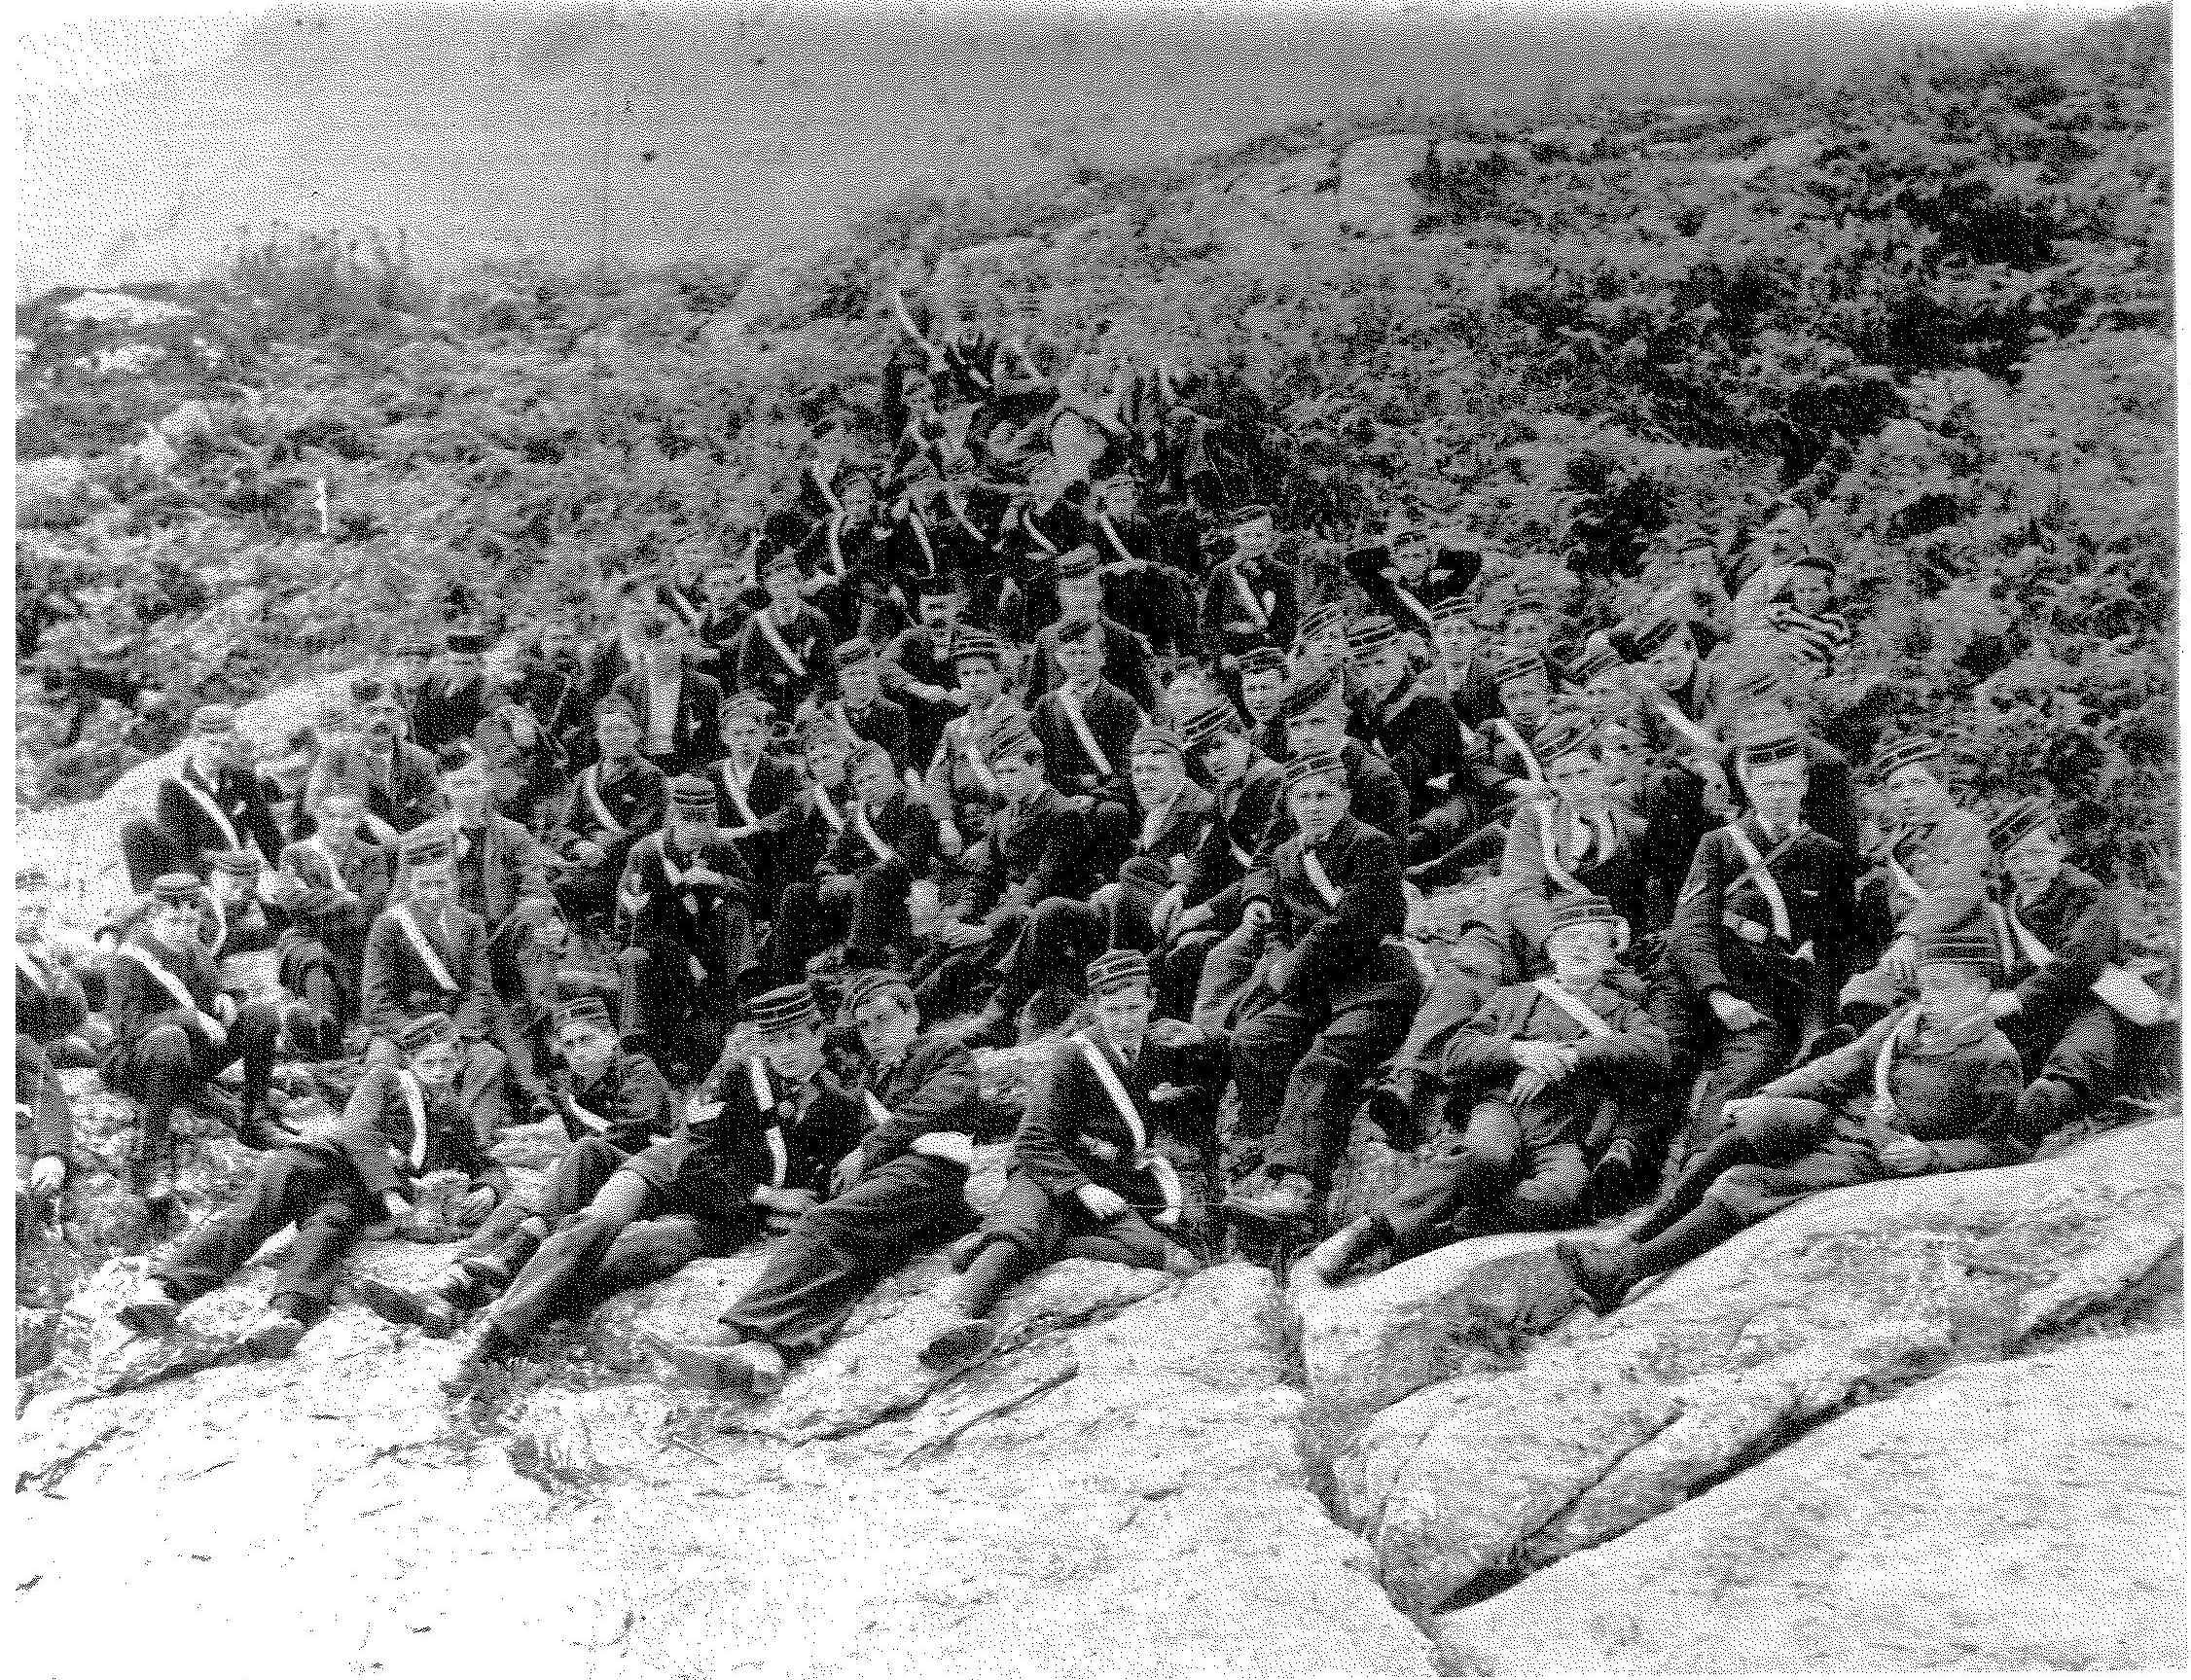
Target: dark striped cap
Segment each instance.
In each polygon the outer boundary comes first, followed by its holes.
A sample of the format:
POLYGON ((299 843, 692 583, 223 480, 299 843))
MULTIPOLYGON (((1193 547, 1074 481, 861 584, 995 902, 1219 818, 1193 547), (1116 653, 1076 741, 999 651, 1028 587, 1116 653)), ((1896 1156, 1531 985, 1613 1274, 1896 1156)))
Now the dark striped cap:
POLYGON ((1289 790, 1303 781, 1312 777, 1331 777, 1345 787, 1348 780, 1343 756, 1335 752, 1302 753, 1288 762, 1284 774, 1284 785, 1289 790))
POLYGON ((605 999, 591 992, 576 995, 557 1005, 553 1013, 553 1030, 559 1035, 573 1025, 583 1024, 597 1026, 605 1030, 610 1027, 610 1018, 605 999))
POLYGON ((815 1027, 820 1024, 821 1013, 809 983, 800 982, 765 992, 755 997, 750 1004, 750 1018, 755 1028, 763 1034, 783 1033, 802 1027, 815 1027))
POLYGON ((1106 950, 1088 963, 1086 973, 1089 987, 1095 995, 1101 996, 1136 988, 1147 990, 1150 985, 1150 969, 1147 956, 1136 948, 1106 950))
POLYGON ((1958 933, 1937 935, 1922 940, 1918 949, 1918 964, 1955 964, 1973 969, 1990 978, 1998 978, 2001 954, 1996 941, 1989 935, 1958 933))
POLYGON ((1565 928, 1598 924, 1617 926, 1623 919, 1608 900, 1597 894, 1585 892, 1562 895, 1550 903, 1550 929, 1555 932, 1565 928))
POLYGON ((1989 837, 1994 852, 2004 853, 2032 833, 2054 826, 2056 820, 2053 808, 2043 797, 2032 795, 2015 801, 1995 817, 1989 828, 1989 837))
POLYGON ((408 1054, 413 1054, 435 1043, 452 1041, 458 1036, 456 1026, 448 1014, 438 1011, 405 1020, 397 1032, 399 1046, 408 1054))
POLYGON ((1884 780, 1899 770, 1913 766, 1936 764, 1943 754, 1938 741, 1926 735, 1908 735, 1891 742, 1880 750, 1874 763, 1876 773, 1884 780))
POLYGON ((843 1008, 846 1014, 852 1014, 869 1003, 881 998, 895 996, 909 1008, 913 1003, 913 991, 906 978, 898 972, 884 969, 872 969, 857 973, 844 984, 843 992, 843 1008))

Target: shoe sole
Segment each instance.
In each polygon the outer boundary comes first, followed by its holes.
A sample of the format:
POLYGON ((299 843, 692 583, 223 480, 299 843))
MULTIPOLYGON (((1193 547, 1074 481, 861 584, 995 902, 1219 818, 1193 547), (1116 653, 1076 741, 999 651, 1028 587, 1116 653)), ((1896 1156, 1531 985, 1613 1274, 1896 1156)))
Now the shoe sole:
POLYGON ((655 1337, 649 1337, 646 1343, 669 1364, 681 1379, 691 1386, 712 1393, 748 1391, 746 1382, 739 1374, 746 1370, 742 1363, 729 1360, 728 1349, 703 1349, 684 1347, 655 1337))
POLYGON ((1238 1203, 1229 1199, 1221 1204, 1221 1211, 1229 1218, 1266 1230, 1299 1230, 1311 1224, 1311 1216, 1306 1211, 1288 1214, 1276 1214, 1263 1208, 1238 1203))
POLYGON ((985 1320, 977 1320, 941 1332, 920 1354, 920 1364, 931 1369, 945 1369, 968 1364, 988 1354, 995 1345, 996 1330, 985 1320))
POLYGON ((453 1315, 441 1316, 418 1295, 373 1277, 362 1277, 355 1281, 354 1291, 361 1304, 391 1324, 418 1326, 428 1335, 438 1338, 447 1337, 453 1327, 453 1315))

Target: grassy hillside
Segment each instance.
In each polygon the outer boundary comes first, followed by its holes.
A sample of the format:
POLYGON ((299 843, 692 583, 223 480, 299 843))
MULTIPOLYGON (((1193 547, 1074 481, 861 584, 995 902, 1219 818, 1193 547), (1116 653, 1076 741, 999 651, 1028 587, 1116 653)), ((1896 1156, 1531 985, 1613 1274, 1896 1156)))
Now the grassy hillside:
MULTIPOLYGON (((1958 775, 1981 800, 2051 783, 2093 862, 2134 887, 2155 931, 2174 899, 2174 556, 2167 17, 2155 8, 2052 46, 2000 53, 1930 48, 1853 71, 1769 81, 1704 100, 1599 101, 1559 119, 1403 106, 1382 118, 1308 124, 1195 162, 964 197, 913 189, 855 221, 844 240, 814 260, 669 266, 597 289, 513 265, 429 288, 400 253, 291 240, 247 254, 228 277, 172 290, 188 312, 148 328, 68 323, 54 295, 19 310, 23 454, 82 461, 28 473, 17 625, 23 652, 67 641, 156 666, 179 695, 238 692, 381 645, 461 578, 493 615, 571 608, 601 562, 706 549, 789 485, 817 421, 848 411, 871 449, 893 279, 1073 345, 1169 357, 1210 373, 1237 490, 1272 497, 1298 533, 1342 539, 1402 501, 1480 527, 1520 558, 1487 588, 1491 610, 1521 582, 1551 584, 1583 626, 1606 621, 1665 575, 1670 533, 1693 523, 1735 546, 1794 489, 1861 626, 1848 673, 1821 696, 1833 734, 1857 753, 1920 721, 1952 743, 1958 775), (1418 160, 1411 184, 1362 197, 1378 157, 1418 160)), ((73 796, 113 774, 111 718, 26 797, 73 796)))

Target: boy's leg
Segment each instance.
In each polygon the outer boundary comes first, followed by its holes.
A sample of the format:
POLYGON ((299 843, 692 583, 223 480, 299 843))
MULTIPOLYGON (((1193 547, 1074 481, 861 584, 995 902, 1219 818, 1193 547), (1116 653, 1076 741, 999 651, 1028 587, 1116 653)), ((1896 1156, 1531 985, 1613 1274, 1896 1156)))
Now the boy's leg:
POLYGON ((263 1153, 254 1164, 252 1176, 238 1199, 192 1233, 167 1260, 155 1267, 152 1273, 179 1301, 191 1301, 220 1286, 243 1268, 269 1237, 302 1215, 349 1175, 347 1164, 291 1148, 263 1153))

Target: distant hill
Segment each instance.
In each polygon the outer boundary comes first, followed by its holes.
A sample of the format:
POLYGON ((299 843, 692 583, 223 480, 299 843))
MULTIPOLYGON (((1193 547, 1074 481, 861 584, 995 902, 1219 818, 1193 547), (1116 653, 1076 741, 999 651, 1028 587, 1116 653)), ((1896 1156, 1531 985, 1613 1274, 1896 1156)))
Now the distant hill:
MULTIPOLYGON (((1397 98, 1509 108, 1598 96, 1667 103, 1746 83, 1760 73, 1816 74, 1869 51, 1918 39, 2013 40, 2108 7, 2056 4, 1926 10, 1559 8, 1217 8, 1092 12, 1058 6, 991 18, 964 8, 880 9, 869 18, 785 7, 286 6, 269 13, 227 54, 133 80, 105 79, 172 57, 175 33, 119 21, 34 41, 19 203, 18 297, 57 284, 110 284, 193 277, 224 253, 238 226, 376 227, 407 234, 414 262, 442 272, 520 250, 565 270, 595 263, 605 240, 612 263, 640 268, 690 258, 749 258, 835 239, 845 216, 918 181, 948 193, 1009 189, 1078 168, 1115 169, 1197 155, 1309 120, 1384 107, 1397 98)), ((208 21, 198 54, 220 38, 208 21)))

